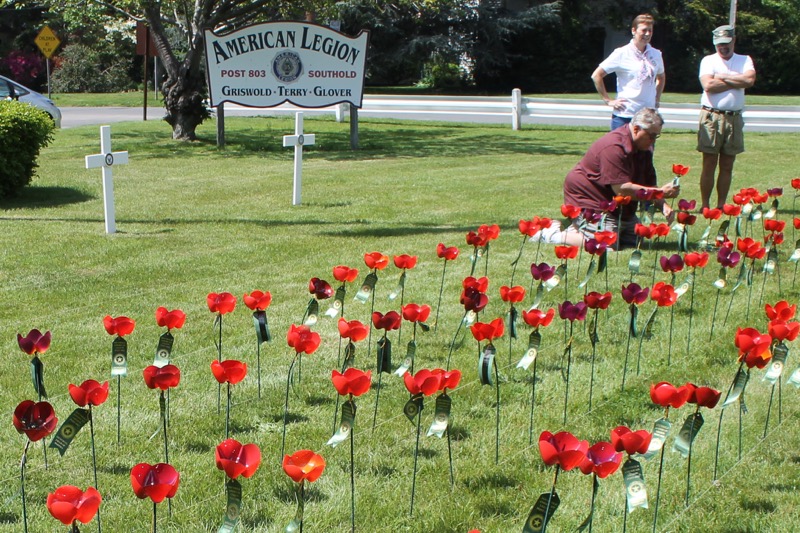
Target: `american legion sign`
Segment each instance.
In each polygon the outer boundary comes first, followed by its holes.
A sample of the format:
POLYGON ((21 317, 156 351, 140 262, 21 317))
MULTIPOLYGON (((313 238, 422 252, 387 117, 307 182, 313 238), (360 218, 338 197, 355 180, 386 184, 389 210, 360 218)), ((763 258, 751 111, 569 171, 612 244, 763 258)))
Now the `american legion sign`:
POLYGON ((220 36, 209 29, 205 31, 206 67, 211 105, 215 107, 224 102, 231 102, 251 107, 274 107, 286 102, 305 108, 317 108, 346 102, 358 108, 362 105, 365 63, 368 43, 368 32, 361 32, 355 39, 320 25, 297 22, 273 22, 254 25, 220 36))

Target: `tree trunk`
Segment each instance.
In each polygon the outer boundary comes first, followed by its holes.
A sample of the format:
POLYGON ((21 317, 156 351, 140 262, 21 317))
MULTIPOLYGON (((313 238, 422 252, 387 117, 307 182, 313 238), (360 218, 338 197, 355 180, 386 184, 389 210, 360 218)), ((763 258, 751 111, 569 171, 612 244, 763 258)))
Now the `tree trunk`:
POLYGON ((166 113, 163 119, 173 127, 173 139, 177 140, 192 141, 196 140, 195 128, 211 115, 204 104, 205 86, 204 79, 196 74, 192 74, 182 67, 180 71, 182 75, 176 79, 171 76, 163 83, 162 90, 166 113))

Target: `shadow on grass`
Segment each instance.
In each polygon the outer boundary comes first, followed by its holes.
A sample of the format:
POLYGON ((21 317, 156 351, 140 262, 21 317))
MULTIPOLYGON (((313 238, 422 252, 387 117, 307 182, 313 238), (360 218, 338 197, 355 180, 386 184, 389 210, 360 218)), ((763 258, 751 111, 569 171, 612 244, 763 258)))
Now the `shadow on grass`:
POLYGON ((58 207, 71 204, 75 204, 84 202, 95 199, 94 197, 78 189, 68 187, 50 186, 43 187, 29 186, 22 189, 19 195, 9 198, 4 198, 0 199, 0 209, 24 209, 58 207))
POLYGON ((0 524, 11 524, 19 522, 19 518, 16 514, 5 511, 0 513, 0 524))
MULTIPOLYGON (((298 496, 297 485, 293 484, 283 484, 276 487, 273 492, 274 496, 285 503, 294 505, 298 504, 296 499, 298 496)), ((305 503, 314 502, 324 502, 329 500, 329 498, 326 494, 319 490, 311 483, 306 483, 304 496, 305 500, 305 503)))
POLYGON ((330 405, 334 403, 334 399, 330 397, 322 396, 317 396, 311 395, 306 400, 306 404, 312 406, 330 405))
POLYGON ((464 479, 464 485, 471 490, 484 490, 488 488, 512 488, 517 486, 519 482, 514 478, 498 472, 491 472, 484 475, 468 477, 464 479))
MULTIPOLYGON (((305 422, 309 420, 309 418, 303 415, 293 414, 290 412, 287 416, 287 424, 289 424, 301 422, 305 422)), ((283 413, 279 414, 275 414, 270 417, 273 422, 283 424, 283 413)))
POLYGON ((114 475, 126 475, 130 474, 131 469, 130 465, 115 464, 111 465, 104 465, 98 466, 98 470, 102 472, 114 475))

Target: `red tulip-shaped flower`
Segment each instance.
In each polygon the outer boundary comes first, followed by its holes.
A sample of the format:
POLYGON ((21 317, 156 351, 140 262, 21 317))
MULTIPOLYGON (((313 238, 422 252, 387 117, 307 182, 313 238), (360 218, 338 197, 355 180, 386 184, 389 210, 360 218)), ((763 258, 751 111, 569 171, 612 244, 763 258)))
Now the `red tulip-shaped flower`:
POLYGON ((108 334, 113 335, 117 335, 121 337, 132 333, 135 327, 135 321, 125 316, 120 316, 113 319, 110 315, 106 315, 103 320, 104 327, 108 334))
POLYGON ((17 334, 17 338, 20 349, 29 355, 33 355, 43 353, 49 349, 51 341, 51 335, 50 330, 43 334, 37 329, 32 329, 24 338, 21 334, 17 334))
POLYGON ((524 287, 520 286, 514 286, 510 287, 506 286, 502 286, 500 289, 500 294, 501 298, 504 302, 517 303, 522 301, 525 297, 526 292, 524 287))
POLYGON ((86 524, 92 520, 96 514, 102 501, 100 493, 93 487, 88 487, 85 492, 75 486, 65 485, 57 488, 53 493, 48 494, 46 505, 48 510, 53 517, 66 525, 71 525, 76 521, 86 524))
POLYGON ((646 453, 650 444, 652 437, 652 433, 645 430, 632 431, 627 426, 618 426, 611 431, 611 442, 616 451, 620 452, 624 451, 630 455, 637 454, 642 454, 646 453))
POLYGON ((243 296, 243 301, 248 308, 255 311, 258 310, 262 311, 267 309, 271 305, 272 296, 269 291, 254 290, 250 293, 245 293, 243 296))
POLYGON ((180 382, 180 370, 175 365, 169 364, 159 368, 159 367, 152 365, 145 368, 143 372, 143 376, 147 387, 151 389, 159 389, 164 391, 170 388, 177 387, 180 382))
POLYGON ((410 394, 415 395, 422 394, 426 396, 430 396, 441 389, 440 384, 441 384, 442 374, 433 372, 427 369, 422 369, 413 375, 409 372, 406 372, 403 377, 405 386, 410 394))
POLYGON ((174 497, 178 489, 180 480, 180 476, 177 470, 171 465, 164 463, 158 463, 153 465, 145 463, 139 463, 131 469, 130 478, 132 488, 136 496, 141 499, 149 498, 155 503, 160 503, 166 498, 170 498, 174 497))
POLYGON ((474 338, 479 342, 487 340, 491 343, 495 339, 503 336, 504 332, 504 321, 502 318, 498 318, 489 323, 476 322, 476 323, 470 326, 470 331, 471 330, 474 338))
POLYGON ((677 300, 678 296, 672 285, 662 282, 658 282, 651 288, 651 299, 655 301, 659 307, 668 307, 674 304, 677 300))
POLYGON ((333 275, 336 280, 342 283, 355 281, 358 275, 358 269, 351 268, 347 266, 343 265, 338 265, 333 268, 333 275))
POLYGON ((80 407, 84 407, 88 404, 94 406, 98 406, 105 402, 108 396, 109 383, 107 381, 102 384, 95 380, 90 379, 84 381, 79 387, 72 384, 69 385, 69 393, 73 401, 80 407))
POLYGON ((601 441, 591 446, 587 451, 585 460, 579 466, 582 472, 587 475, 593 473, 599 478, 605 478, 617 471, 623 458, 623 454, 617 452, 611 443, 601 441))
POLYGON ((530 326, 535 328, 548 326, 552 321, 555 315, 555 309, 550 308, 547 312, 537 309, 533 309, 529 311, 523 310, 522 315, 524 322, 530 326))
POLYGON ((447 261, 455 260, 458 256, 459 252, 458 248, 454 246, 450 247, 445 246, 442 242, 437 245, 437 257, 444 259, 447 261))
POLYGON ((14 411, 12 421, 15 428, 20 434, 24 433, 30 441, 36 442, 50 435, 57 428, 58 420, 51 404, 47 402, 35 402, 31 400, 25 400, 18 405, 14 411))
POLYGON ((316 277, 314 277, 309 280, 308 289, 309 293, 315 298, 319 300, 327 299, 333 296, 334 291, 330 284, 326 281, 316 277))
POLYGON ((393 260, 394 264, 397 268, 404 269, 411 269, 415 267, 417 263, 417 256, 411 256, 407 254, 400 254, 402 255, 393 256, 393 260))
POLYGON ((282 465, 285 472, 292 480, 299 483, 306 480, 310 482, 316 481, 324 471, 325 465, 325 460, 319 455, 310 450, 300 450, 291 455, 285 455, 283 461, 282 465))
POLYGON ((431 310, 430 306, 424 304, 420 305, 414 303, 410 303, 402 306, 402 315, 404 319, 410 322, 420 322, 424 323, 429 317, 431 310))
POLYGON ((560 432, 553 434, 545 430, 540 436, 539 441, 539 448, 542 458, 546 465, 551 466, 557 463, 564 471, 569 471, 583 463, 589 448, 588 442, 579 440, 575 436, 568 432, 560 432))
POLYGON ((367 392, 371 386, 371 371, 364 372, 364 371, 351 367, 342 373, 334 369, 332 372, 332 382, 339 395, 348 395, 359 396, 367 392))
POLYGON ((610 303, 612 298, 612 293, 607 291, 604 295, 598 292, 593 291, 588 293, 584 297, 584 301, 589 309, 607 309, 610 303))
POLYGON ((790 341, 794 341, 800 333, 800 322, 793 321, 791 322, 786 322, 778 320, 769 321, 768 332, 772 339, 779 342, 790 341))
POLYGON ((311 331, 309 327, 304 325, 298 326, 292 324, 287 334, 287 342, 289 346, 294 348, 297 354, 302 353, 310 354, 315 352, 320 343, 320 337, 318 333, 311 331))
POLYGON ((399 328, 402 320, 401 315, 395 311, 390 311, 384 315, 379 312, 373 312, 372 317, 373 325, 378 329, 382 329, 388 332, 399 328))
POLYGON ((207 304, 210 312, 214 313, 218 313, 222 315, 233 311, 236 304, 236 299, 234 295, 228 292, 216 293, 211 292, 207 296, 207 304))
POLYGON ((242 444, 234 439, 227 439, 217 446, 215 452, 216 465, 218 469, 223 470, 230 479, 235 479, 241 476, 249 478, 256 472, 260 465, 261 461, 261 452, 259 448, 256 444, 242 444))
POLYGON ((563 260, 572 259, 577 257, 578 251, 578 246, 559 245, 554 247, 554 252, 557 258, 563 260))
POLYGON ((734 341, 736 347, 739 348, 739 362, 743 362, 750 368, 755 367, 760 368, 764 368, 772 356, 770 349, 772 338, 769 334, 763 334, 754 328, 737 328, 734 341))
POLYGON ((660 382, 651 386, 650 391, 651 400, 656 404, 663 407, 668 407, 679 408, 687 402, 691 394, 691 389, 684 386, 676 387, 668 382, 660 382))
POLYGON ((794 318, 796 312, 797 306, 796 304, 791 305, 785 300, 781 300, 772 307, 769 303, 765 305, 765 310, 768 320, 775 320, 788 321, 794 318))
POLYGON ((368 336, 369 330, 364 324, 357 320, 348 321, 341 317, 338 322, 338 330, 341 337, 346 338, 353 342, 357 342, 363 340, 368 336))
POLYGON ((184 312, 178 309, 169 311, 164 307, 158 307, 155 314, 157 324, 161 327, 166 327, 169 329, 180 329, 185 324, 186 316, 184 312))
POLYGON ((631 283, 627 286, 623 285, 621 291, 622 296, 626 303, 640 305, 646 301, 650 290, 649 288, 643 288, 635 283, 631 283))
POLYGON ((364 259, 366 266, 370 269, 383 270, 387 265, 388 267, 389 260, 388 256, 384 255, 379 252, 373 252, 365 254, 364 259))
POLYGON ((687 403, 695 404, 699 407, 705 407, 712 409, 716 406, 721 396, 721 392, 712 388, 703 386, 699 387, 691 383, 684 384, 691 392, 687 403))
POLYGON ((430 372, 435 375, 439 375, 440 382, 439 385, 439 390, 445 391, 447 389, 454 389, 459 384, 462 374, 459 370, 453 370, 447 371, 443 369, 434 369, 430 372))
POLYGON ((246 377, 247 371, 247 365, 243 362, 235 360, 227 360, 220 362, 218 360, 214 360, 211 364, 211 371, 215 378, 220 384, 227 383, 234 385, 240 382, 246 377))

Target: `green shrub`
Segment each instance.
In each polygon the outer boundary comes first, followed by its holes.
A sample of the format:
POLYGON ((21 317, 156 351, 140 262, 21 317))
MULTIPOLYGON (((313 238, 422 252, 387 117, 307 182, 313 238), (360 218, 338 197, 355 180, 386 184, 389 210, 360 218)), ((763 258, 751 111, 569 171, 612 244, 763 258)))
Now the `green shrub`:
POLYGON ((41 149, 48 145, 53 139, 54 125, 47 113, 28 104, 15 101, 0 101, 0 196, 5 197, 16 195, 23 187, 30 183, 37 165, 36 160, 41 149))
POLYGON ((60 56, 59 66, 55 70, 52 77, 52 86, 53 92, 62 93, 78 93, 93 92, 97 93, 116 92, 131 89, 134 85, 128 75, 128 61, 124 59, 105 59, 103 54, 84 45, 76 44, 66 47, 60 56))

